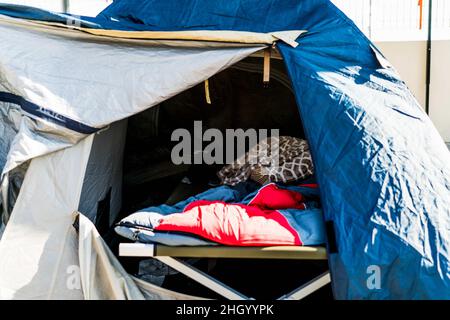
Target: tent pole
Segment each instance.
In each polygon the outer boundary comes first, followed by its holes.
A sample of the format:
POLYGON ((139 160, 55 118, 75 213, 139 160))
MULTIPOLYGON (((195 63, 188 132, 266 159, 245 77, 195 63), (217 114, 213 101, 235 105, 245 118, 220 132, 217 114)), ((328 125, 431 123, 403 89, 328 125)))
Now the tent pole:
POLYGON ((62 0, 63 4, 62 2, 63 6, 63 11, 64 13, 68 13, 69 11, 69 0, 62 0))
POLYGON ((428 33, 427 44, 426 77, 426 103, 425 110, 428 115, 430 114, 430 93, 431 71, 431 65, 432 43, 432 11, 433 1, 429 0, 428 24, 428 33))

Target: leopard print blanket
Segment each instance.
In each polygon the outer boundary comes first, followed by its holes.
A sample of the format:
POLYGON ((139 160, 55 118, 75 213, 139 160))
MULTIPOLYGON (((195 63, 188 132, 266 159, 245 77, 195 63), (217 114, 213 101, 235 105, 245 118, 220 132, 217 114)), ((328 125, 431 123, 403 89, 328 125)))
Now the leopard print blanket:
POLYGON ((283 136, 269 138, 261 142, 244 155, 231 164, 224 167, 218 172, 218 176, 223 184, 234 186, 239 183, 250 179, 263 184, 274 182, 278 182, 287 183, 302 179, 308 178, 314 174, 314 169, 312 160, 307 141, 294 137, 283 136), (260 151, 265 149, 265 153, 260 151))

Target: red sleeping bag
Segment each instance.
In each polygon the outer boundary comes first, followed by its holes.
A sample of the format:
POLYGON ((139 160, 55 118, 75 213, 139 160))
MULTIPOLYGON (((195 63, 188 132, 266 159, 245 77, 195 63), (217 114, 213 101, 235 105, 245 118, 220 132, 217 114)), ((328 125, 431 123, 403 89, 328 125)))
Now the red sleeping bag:
POLYGON ((286 209, 305 210, 304 199, 301 193, 278 188, 275 184, 269 184, 261 189, 257 194, 247 205, 239 204, 229 204, 224 202, 201 200, 190 203, 182 213, 171 214, 161 219, 159 225, 153 230, 158 231, 176 231, 194 234, 221 244, 235 246, 299 245, 303 245, 299 233, 290 223, 288 218, 278 210, 286 209))

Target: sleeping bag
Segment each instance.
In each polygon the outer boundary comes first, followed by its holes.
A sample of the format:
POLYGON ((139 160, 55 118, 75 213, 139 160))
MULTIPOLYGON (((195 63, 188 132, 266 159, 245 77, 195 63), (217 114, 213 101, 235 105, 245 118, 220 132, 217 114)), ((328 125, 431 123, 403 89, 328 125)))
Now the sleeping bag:
POLYGON ((215 188, 174 206, 180 210, 173 212, 172 207, 164 205, 138 212, 122 220, 114 230, 120 234, 133 240, 148 242, 156 242, 168 245, 206 245, 212 242, 220 244, 233 246, 318 245, 325 243, 325 235, 322 214, 317 201, 317 187, 313 185, 300 187, 283 187, 272 183, 262 187, 254 192, 245 195, 242 191, 226 186, 215 188), (168 241, 168 233, 179 242, 168 241), (145 237, 138 236, 143 232, 145 237), (164 211, 169 212, 164 216, 164 211))

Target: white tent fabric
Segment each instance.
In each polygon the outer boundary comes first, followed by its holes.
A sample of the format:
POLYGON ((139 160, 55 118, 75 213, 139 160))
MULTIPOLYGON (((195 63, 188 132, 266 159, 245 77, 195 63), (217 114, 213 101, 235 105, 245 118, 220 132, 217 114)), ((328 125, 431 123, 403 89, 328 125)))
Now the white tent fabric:
MULTIPOLYGON (((85 41, 80 34, 80 39, 73 35, 74 30, 37 30, 25 24, 12 24, 9 18, 0 17, 0 85, 12 93, 23 97, 33 103, 59 115, 95 128, 101 128, 151 107, 205 80, 224 69, 266 46, 262 44, 252 44, 237 46, 230 46, 224 43, 222 47, 197 46, 176 48, 143 43, 138 41, 133 45, 132 41, 124 42, 119 39, 99 37, 98 41, 85 41)), ((13 143, 3 173, 32 158, 70 146, 85 136, 61 127, 28 115, 29 119, 24 119, 20 125, 20 130, 13 143)))
POLYGON ((0 299, 134 299, 200 299, 195 297, 174 292, 157 287, 130 276, 123 268, 101 238, 91 221, 77 211, 84 175, 93 141, 93 134, 75 146, 32 160, 16 205, 0 242, 0 299), (77 216, 79 233, 73 226, 77 216))
POLYGON ((75 146, 41 157, 32 160, 15 206, 0 243, 0 299, 83 299, 81 288, 69 285, 70 279, 79 264, 77 249, 78 245, 76 232, 72 225, 74 220, 73 213, 77 211, 85 170, 89 156, 93 138, 92 134, 75 146))
POLYGON ((81 214, 79 216, 79 251, 81 282, 83 290, 84 298, 88 300, 145 300, 149 299, 154 300, 190 300, 199 298, 170 291, 135 278, 129 275, 123 268, 101 238, 91 221, 81 214))

